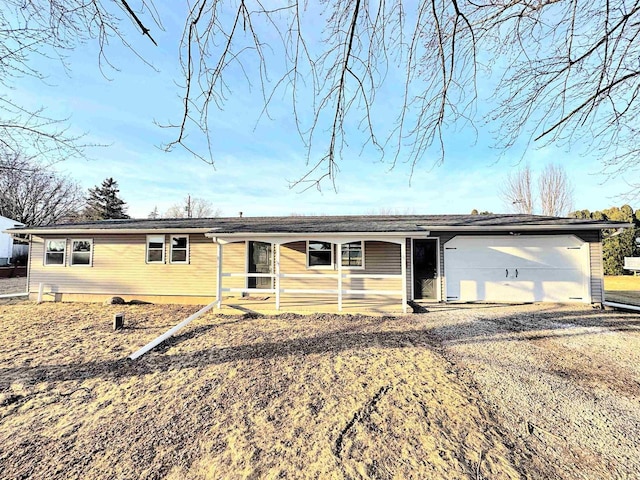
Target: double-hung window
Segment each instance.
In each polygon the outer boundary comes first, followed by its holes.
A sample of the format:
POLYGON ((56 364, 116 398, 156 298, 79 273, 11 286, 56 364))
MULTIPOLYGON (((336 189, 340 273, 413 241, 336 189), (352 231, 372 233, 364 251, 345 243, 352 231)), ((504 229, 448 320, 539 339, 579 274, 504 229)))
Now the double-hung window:
POLYGON ((74 266, 80 265, 87 266, 92 266, 92 259, 93 241, 90 239, 72 239, 71 242, 71 265, 74 266))
POLYGON ((45 265, 65 265, 66 239, 57 239, 53 240, 46 240, 45 249, 45 265))
POLYGON ((171 235, 171 241, 170 262, 173 264, 178 263, 185 264, 189 263, 189 235, 171 235))
POLYGON ((307 267, 312 268, 333 268, 333 246, 331 242, 315 241, 311 240, 307 242, 307 267))
POLYGON ((363 254, 364 250, 364 246, 362 240, 343 244, 342 243, 341 254, 342 267, 358 268, 364 268, 364 258, 363 254))
POLYGON ((331 242, 317 241, 307 241, 307 268, 335 268, 337 261, 341 262, 342 267, 354 269, 360 269, 364 268, 364 241, 357 241, 341 244, 341 252, 335 252, 335 255, 339 255, 339 260, 334 260, 334 246, 331 242))
POLYGON ((165 235, 147 235, 147 246, 146 259, 147 263, 164 263, 165 247, 165 235))

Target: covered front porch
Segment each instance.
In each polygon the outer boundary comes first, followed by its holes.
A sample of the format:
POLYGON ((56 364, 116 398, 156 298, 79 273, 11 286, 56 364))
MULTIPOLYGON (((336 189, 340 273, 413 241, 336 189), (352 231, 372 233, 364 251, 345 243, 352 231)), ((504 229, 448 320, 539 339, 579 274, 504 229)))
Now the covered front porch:
POLYGON ((369 312, 382 314, 407 313, 407 264, 407 240, 403 237, 384 235, 340 236, 326 235, 302 236, 260 236, 242 237, 235 235, 211 236, 217 245, 217 283, 216 299, 219 309, 260 313, 275 312, 369 312))

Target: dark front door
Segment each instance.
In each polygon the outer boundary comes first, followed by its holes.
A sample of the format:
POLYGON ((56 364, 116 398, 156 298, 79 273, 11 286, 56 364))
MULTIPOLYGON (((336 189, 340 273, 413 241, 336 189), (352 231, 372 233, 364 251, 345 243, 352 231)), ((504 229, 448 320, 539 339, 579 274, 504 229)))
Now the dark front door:
POLYGON ((414 288, 414 299, 437 299, 437 240, 421 240, 415 239, 413 245, 413 266, 414 288))
MULTIPOLYGON (((273 269, 272 254, 272 245, 269 243, 253 241, 248 241, 248 273, 272 273, 273 269)), ((248 279, 248 288, 269 289, 273 288, 272 285, 272 278, 268 277, 250 277, 248 279)))

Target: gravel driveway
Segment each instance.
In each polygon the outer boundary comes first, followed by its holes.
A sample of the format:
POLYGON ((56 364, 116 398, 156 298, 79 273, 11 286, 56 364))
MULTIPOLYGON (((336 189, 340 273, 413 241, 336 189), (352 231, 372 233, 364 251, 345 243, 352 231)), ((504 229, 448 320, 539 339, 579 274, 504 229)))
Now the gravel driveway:
POLYGON ((608 478, 640 478, 640 315, 611 311, 594 310, 590 307, 540 304, 515 306, 473 305, 428 307, 430 312, 419 316, 430 325, 446 358, 452 363, 463 381, 479 390, 499 422, 537 454, 530 459, 541 471, 549 471, 549 478, 583 479, 608 478))

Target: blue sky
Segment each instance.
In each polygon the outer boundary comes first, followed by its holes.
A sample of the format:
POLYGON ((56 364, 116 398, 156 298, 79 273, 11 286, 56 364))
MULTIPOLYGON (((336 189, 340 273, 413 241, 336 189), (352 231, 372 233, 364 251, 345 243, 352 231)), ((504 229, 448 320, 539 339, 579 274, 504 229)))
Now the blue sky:
MULTIPOLYGON (((69 56, 70 71, 66 71, 55 61, 34 58, 35 65, 49 76, 46 83, 29 78, 20 79, 10 94, 28 108, 46 106, 49 116, 68 117, 72 132, 87 132, 85 142, 107 145, 88 149, 88 160, 62 160, 55 169, 71 176, 87 189, 110 177, 116 178, 131 217, 146 217, 156 206, 161 213, 188 195, 207 199, 226 216, 235 216, 240 211, 249 216, 303 214, 361 214, 387 212, 426 214, 449 213, 468 213, 473 209, 507 212, 499 193, 506 176, 521 161, 530 163, 535 173, 550 161, 564 165, 573 183, 575 208, 595 210, 622 203, 621 195, 630 190, 622 178, 607 180, 599 173, 602 168, 599 157, 577 154, 578 147, 530 149, 523 157, 520 150, 504 154, 491 148, 491 130, 497 126, 476 124, 478 130, 468 127, 447 133, 448 149, 442 166, 433 166, 433 160, 423 160, 410 177, 410 167, 401 160, 393 170, 368 148, 361 152, 357 132, 346 132, 354 137, 340 163, 335 192, 328 183, 320 193, 314 188, 302 192, 300 188, 289 189, 290 181, 300 178, 306 171, 304 148, 294 129, 289 106, 278 98, 271 109, 272 119, 264 118, 256 124, 260 109, 259 96, 247 94, 244 84, 235 88, 224 110, 214 112, 212 133, 215 169, 180 149, 167 153, 157 147, 173 139, 172 133, 153 124, 176 121, 180 113, 180 98, 177 41, 179 18, 162 13, 166 31, 152 31, 160 47, 154 47, 134 29, 128 30, 129 39, 158 71, 148 67, 115 41, 107 48, 107 56, 120 71, 98 68, 98 55, 93 45, 87 43, 69 56)), ((477 110, 486 111, 491 105, 481 104, 477 110)))

